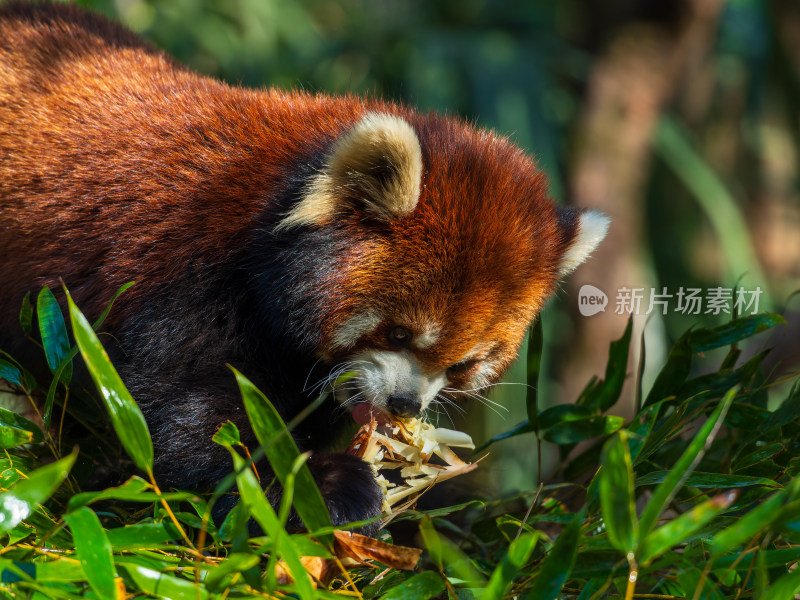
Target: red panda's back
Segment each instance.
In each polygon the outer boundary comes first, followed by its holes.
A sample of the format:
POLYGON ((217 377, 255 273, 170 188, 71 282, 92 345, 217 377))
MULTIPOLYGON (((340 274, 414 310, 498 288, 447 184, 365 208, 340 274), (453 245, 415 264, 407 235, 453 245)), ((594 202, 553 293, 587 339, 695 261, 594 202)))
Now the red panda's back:
POLYGON ((78 289, 85 302, 101 305, 115 287, 134 279, 140 281, 132 295, 146 295, 146 288, 171 279, 199 258, 204 263, 227 260, 255 218, 263 212, 298 163, 324 151, 325 146, 363 113, 366 103, 361 100, 237 88, 188 71, 122 27, 72 5, 11 3, 0 7, 0 229, 0 289, 6 298, 20 296, 33 285, 58 284, 50 278, 56 273, 78 289))

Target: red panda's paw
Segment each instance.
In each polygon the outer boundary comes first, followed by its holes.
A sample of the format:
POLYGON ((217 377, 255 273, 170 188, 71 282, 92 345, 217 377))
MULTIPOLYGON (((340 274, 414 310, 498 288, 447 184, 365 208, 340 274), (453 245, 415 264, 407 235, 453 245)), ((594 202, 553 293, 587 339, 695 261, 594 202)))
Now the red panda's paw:
MULTIPOLYGON (((307 463, 324 499, 334 526, 341 526, 369 520, 380 516, 382 507, 383 495, 369 465, 359 458, 348 454, 338 453, 320 453, 312 455, 307 463)), ((223 496, 213 505, 212 516, 215 524, 220 527, 230 511, 235 507, 239 500, 239 494, 234 492, 223 496)), ((277 511, 281 501, 282 488, 277 482, 264 491, 272 507, 277 511)), ((307 530, 296 511, 292 507, 286 526, 289 532, 301 532, 307 530)), ((377 535, 380 525, 377 521, 357 527, 347 527, 351 531, 372 537, 377 535)), ((247 524, 248 533, 252 536, 265 535, 255 519, 250 519, 247 524)), ((268 471, 266 465, 262 465, 262 478, 268 471)))
MULTIPOLYGON (((313 454, 307 463, 318 486, 329 511, 332 522, 335 526, 364 521, 378 517, 381 513, 383 495, 370 466, 358 457, 343 453, 319 453, 313 454)), ((380 524, 376 521, 369 524, 353 528, 351 530, 364 535, 375 537, 380 524)))

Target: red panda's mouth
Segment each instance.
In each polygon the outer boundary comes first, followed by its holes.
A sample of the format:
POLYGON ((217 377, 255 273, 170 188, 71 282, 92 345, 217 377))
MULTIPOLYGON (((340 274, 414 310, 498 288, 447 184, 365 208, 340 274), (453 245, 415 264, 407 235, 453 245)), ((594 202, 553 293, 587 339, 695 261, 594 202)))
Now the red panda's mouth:
POLYGON ((354 405, 352 411, 352 416, 355 422, 362 426, 370 423, 375 419, 379 425, 386 425, 390 422, 390 418, 382 411, 376 408, 367 402, 359 402, 354 405))
POLYGON ((359 398, 363 395, 362 391, 354 382, 350 381, 343 385, 337 386, 334 390, 334 395, 337 401, 341 406, 349 408, 353 419, 358 425, 365 425, 370 423, 375 419, 380 426, 388 423, 391 418, 385 411, 369 402, 359 398))

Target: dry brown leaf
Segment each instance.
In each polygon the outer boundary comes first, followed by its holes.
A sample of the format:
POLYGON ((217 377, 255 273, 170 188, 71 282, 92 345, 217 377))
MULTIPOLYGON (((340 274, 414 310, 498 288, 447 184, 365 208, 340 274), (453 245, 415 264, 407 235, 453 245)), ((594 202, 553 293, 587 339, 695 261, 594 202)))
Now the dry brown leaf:
POLYGON ((346 531, 334 531, 335 538, 334 549, 336 556, 340 558, 349 557, 361 562, 369 560, 375 560, 387 566, 398 569, 407 570, 414 569, 422 552, 422 549, 389 544, 370 537, 346 531))
MULTIPOLYGON (((312 578, 312 586, 317 588, 317 581, 327 585, 339 571, 336 561, 314 556, 299 557, 302 565, 312 578)), ((279 584, 284 585, 292 583, 294 580, 285 562, 281 560, 276 563, 276 577, 279 584)))
MULTIPOLYGON (((365 564, 369 560, 375 560, 392 568, 406 570, 413 570, 418 562, 422 549, 393 545, 365 536, 347 531, 336 531, 334 533, 334 554, 339 561, 346 566, 354 566, 358 564, 365 564)), ((301 564, 312 577, 312 584, 316 587, 318 581, 326 585, 340 572, 340 567, 336 560, 313 556, 300 557, 301 564)), ((294 581, 285 562, 281 560, 276 563, 276 577, 279 584, 288 584, 294 581)))

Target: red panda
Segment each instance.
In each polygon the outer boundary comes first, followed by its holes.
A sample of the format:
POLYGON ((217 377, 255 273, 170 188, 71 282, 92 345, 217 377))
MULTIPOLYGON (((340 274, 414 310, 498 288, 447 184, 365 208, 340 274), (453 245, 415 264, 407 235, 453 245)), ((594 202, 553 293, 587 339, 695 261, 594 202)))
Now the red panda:
POLYGON ((236 87, 191 72, 120 26, 71 5, 11 3, 0 8, 0 347, 12 354, 26 352, 14 332, 15 315, 25 292, 64 281, 85 313, 97 314, 120 285, 135 279, 136 285, 119 300, 104 326, 108 348, 122 377, 145 414, 155 444, 157 477, 174 486, 197 488, 218 482, 229 470, 229 456, 210 440, 219 424, 232 419, 250 447, 257 445, 226 362, 235 366, 259 385, 287 420, 308 404, 315 381, 349 369, 359 374, 299 427, 295 436, 301 449, 315 451, 309 462, 336 525, 372 517, 380 510, 380 493, 367 466, 352 456, 321 451, 344 420, 342 406, 362 402, 401 416, 419 415, 432 405, 496 382, 514 359, 526 329, 562 277, 583 261, 605 235, 608 222, 600 213, 557 208, 548 198, 546 177, 531 159, 505 138, 450 117, 422 113, 401 104, 375 99, 236 87))

